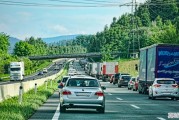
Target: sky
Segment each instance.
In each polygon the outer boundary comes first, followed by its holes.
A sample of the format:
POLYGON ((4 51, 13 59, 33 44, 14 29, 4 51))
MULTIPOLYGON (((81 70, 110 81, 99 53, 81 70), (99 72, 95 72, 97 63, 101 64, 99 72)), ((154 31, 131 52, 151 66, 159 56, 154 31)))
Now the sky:
MULTIPOLYGON (((123 14, 127 13, 131 13, 131 6, 123 6, 119 7, 119 5, 122 5, 126 3, 132 2, 132 0, 0 0, 0 32, 3 32, 12 37, 15 37, 19 39, 23 40, 32 36, 35 37, 45 38, 50 37, 54 37, 64 35, 87 34, 94 34, 98 32, 103 31, 105 25, 109 26, 112 21, 113 17, 119 18, 123 14)), ((146 0, 137 0, 137 3, 142 3, 146 0)))

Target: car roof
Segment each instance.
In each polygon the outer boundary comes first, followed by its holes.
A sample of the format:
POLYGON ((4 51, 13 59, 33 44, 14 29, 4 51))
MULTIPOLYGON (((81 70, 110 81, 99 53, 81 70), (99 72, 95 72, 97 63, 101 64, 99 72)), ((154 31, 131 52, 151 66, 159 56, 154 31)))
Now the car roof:
POLYGON ((63 78, 67 78, 71 76, 63 76, 63 78))
POLYGON ((97 79, 95 78, 90 76, 82 75, 73 75, 75 76, 71 76, 70 79, 73 78, 81 78, 86 79, 84 78, 89 79, 97 79))

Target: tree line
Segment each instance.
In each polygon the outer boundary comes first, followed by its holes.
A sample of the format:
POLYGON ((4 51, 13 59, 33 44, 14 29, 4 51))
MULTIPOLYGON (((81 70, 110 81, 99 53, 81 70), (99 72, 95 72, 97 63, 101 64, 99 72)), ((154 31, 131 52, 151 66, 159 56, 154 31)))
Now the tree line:
POLYGON ((4 33, 0 33, 0 58, 2 61, 0 64, 0 73, 8 73, 8 62, 15 60, 21 60, 23 56, 23 58, 26 62, 27 66, 26 70, 31 70, 38 67, 42 63, 48 61, 31 61, 25 57, 27 56, 44 55, 67 54, 93 52, 102 52, 102 62, 110 59, 113 57, 109 54, 113 51, 117 51, 123 53, 120 57, 128 58, 129 54, 135 52, 139 52, 139 49, 156 43, 160 43, 179 44, 179 0, 167 0, 163 1, 159 0, 149 0, 144 3, 137 6, 134 13, 126 13, 122 15, 118 18, 114 17, 110 25, 105 25, 102 31, 98 32, 94 35, 81 35, 70 41, 67 41, 66 44, 61 44, 60 42, 55 44, 48 44, 44 42, 41 38, 37 38, 31 37, 21 41, 15 44, 14 52, 12 56, 8 54, 9 40, 9 36, 4 33))

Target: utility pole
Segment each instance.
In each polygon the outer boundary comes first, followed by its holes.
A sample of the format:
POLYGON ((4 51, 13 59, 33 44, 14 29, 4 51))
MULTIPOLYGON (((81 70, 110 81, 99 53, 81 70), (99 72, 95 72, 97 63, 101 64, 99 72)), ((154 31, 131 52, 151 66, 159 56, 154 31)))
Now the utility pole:
POLYGON ((132 0, 132 12, 131 10, 132 14, 132 52, 134 55, 134 0, 132 0))

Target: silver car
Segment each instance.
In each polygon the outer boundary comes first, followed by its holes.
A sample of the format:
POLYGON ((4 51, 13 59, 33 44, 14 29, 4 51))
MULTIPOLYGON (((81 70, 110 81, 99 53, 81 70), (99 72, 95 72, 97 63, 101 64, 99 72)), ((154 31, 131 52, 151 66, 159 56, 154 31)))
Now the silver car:
POLYGON ((149 99, 155 99, 157 97, 170 97, 172 99, 176 98, 177 96, 178 98, 178 86, 175 81, 174 79, 170 78, 156 78, 153 83, 152 86, 149 87, 149 99))
POLYGON ((98 112, 103 113, 105 112, 105 98, 103 90, 106 88, 101 86, 98 80, 95 78, 87 76, 70 76, 72 77, 68 79, 65 85, 61 91, 60 94, 60 112, 64 112, 69 108, 92 108, 97 110, 98 112))

